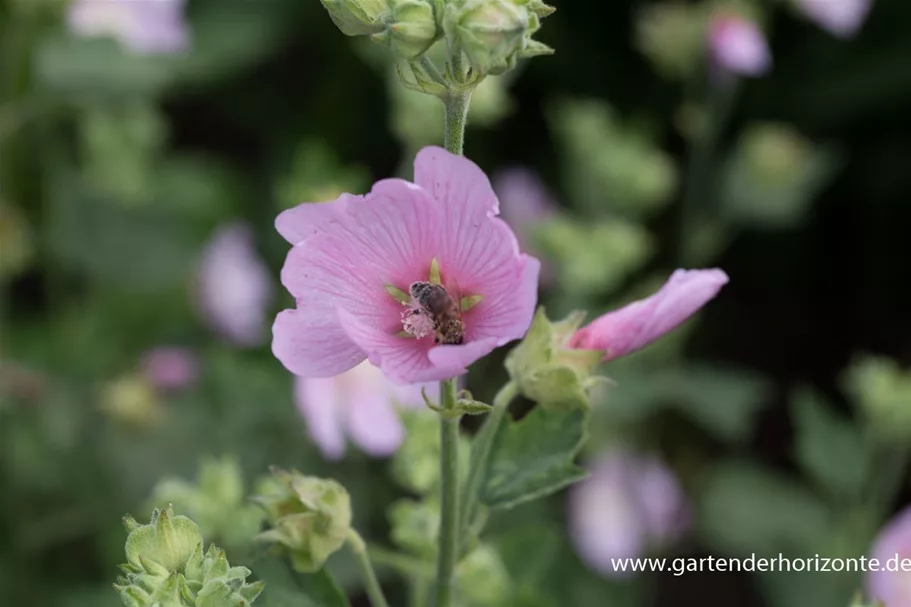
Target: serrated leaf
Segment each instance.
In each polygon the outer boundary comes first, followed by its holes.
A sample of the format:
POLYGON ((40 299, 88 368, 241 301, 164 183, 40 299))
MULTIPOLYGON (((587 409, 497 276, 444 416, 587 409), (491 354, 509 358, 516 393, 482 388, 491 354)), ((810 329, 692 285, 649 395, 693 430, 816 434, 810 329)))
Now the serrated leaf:
POLYGON ((516 422, 508 422, 501 426, 493 444, 488 468, 482 481, 479 498, 481 502, 493 508, 511 508, 524 502, 546 496, 585 477, 587 472, 572 462, 585 440, 588 411, 581 410, 565 411, 550 411, 538 406, 524 418, 516 422))
POLYGON ((870 453, 857 427, 848 420, 839 416, 827 406, 822 396, 808 388, 803 387, 796 392, 792 400, 792 414, 797 432, 795 443, 796 458, 803 469, 826 491, 839 498, 855 498, 859 496, 870 470, 870 453))

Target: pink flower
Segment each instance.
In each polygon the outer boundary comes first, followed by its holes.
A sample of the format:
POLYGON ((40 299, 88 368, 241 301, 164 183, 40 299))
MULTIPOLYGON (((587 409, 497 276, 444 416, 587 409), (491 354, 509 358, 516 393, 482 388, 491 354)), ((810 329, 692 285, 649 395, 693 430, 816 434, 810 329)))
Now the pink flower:
POLYGON ((311 378, 295 377, 294 390, 296 404, 306 422, 309 434, 324 456, 330 460, 340 459, 345 452, 346 434, 363 451, 375 457, 392 455, 399 447, 404 437, 404 429, 394 407, 418 408, 425 405, 420 390, 425 387, 429 396, 438 393, 438 386, 433 384, 401 386, 391 383, 378 368, 365 361, 342 374, 329 378, 311 378))
POLYGON ((757 76, 767 73, 771 67, 771 56, 764 35, 755 22, 739 16, 725 13, 715 16, 711 21, 709 33, 709 48, 714 63, 725 72, 743 76, 757 76))
POLYGON ((515 235, 497 215, 499 204, 486 176, 473 162, 432 146, 419 152, 415 161, 415 184, 401 179, 380 180, 366 196, 342 195, 336 202, 306 203, 282 213, 275 222, 278 232, 293 245, 281 273, 282 282, 296 299, 297 309, 281 311, 273 326, 273 353, 292 372, 303 377, 329 377, 340 374, 367 358, 393 381, 402 384, 444 380, 464 373, 469 365, 497 347, 525 335, 535 309, 539 261, 520 253, 515 235))
POLYGON ((638 558, 656 548, 661 548, 680 537, 689 525, 689 514, 682 488, 672 471, 658 458, 616 451, 601 457, 592 467, 590 476, 570 490, 568 509, 570 536, 580 557, 589 567, 605 576, 621 577, 630 576, 632 572, 615 569, 614 559, 638 558))
POLYGON ((796 0, 797 5, 806 16, 834 35, 845 38, 853 36, 860 28, 865 20, 872 5, 872 0, 796 0))
POLYGON ((720 269, 702 270, 676 270, 660 290, 648 298, 634 302, 620 309, 604 314, 575 333, 570 340, 569 347, 579 349, 605 350, 604 361, 620 357, 639 349, 680 325, 716 295, 722 286, 728 282, 728 276, 720 269))
POLYGON ((112 36, 132 51, 140 54, 173 53, 185 50, 189 45, 189 34, 183 15, 185 0, 74 0, 69 6, 67 18, 70 29, 78 35, 89 37, 112 36))
POLYGON ((911 507, 907 507, 896 515, 881 531, 874 543, 870 557, 879 560, 879 571, 869 571, 865 579, 869 598, 883 603, 885 607, 911 607, 911 572, 894 570, 896 563, 900 565, 904 559, 911 558, 911 507), (891 559, 893 571, 882 570, 890 567, 891 559))
POLYGON ((273 294, 269 271, 254 249, 252 233, 248 225, 238 223, 221 226, 211 238, 203 253, 197 276, 197 302, 208 324, 227 339, 241 346, 256 346, 264 340, 268 307, 271 303, 273 294))
POLYGON ((142 372, 157 390, 164 391, 179 391, 187 388, 196 382, 199 372, 198 358, 190 351, 184 348, 176 347, 158 347, 149 351, 143 356, 141 364, 142 372))

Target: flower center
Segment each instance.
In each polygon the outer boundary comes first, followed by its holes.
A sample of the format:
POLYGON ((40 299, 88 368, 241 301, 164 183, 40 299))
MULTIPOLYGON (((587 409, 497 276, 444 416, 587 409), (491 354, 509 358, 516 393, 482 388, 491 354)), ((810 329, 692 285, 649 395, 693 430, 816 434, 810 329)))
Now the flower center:
POLYGON ((481 294, 456 298, 443 285, 439 262, 434 258, 430 265, 428 281, 416 281, 409 286, 407 292, 393 285, 386 285, 385 289, 389 295, 405 306, 401 316, 403 329, 398 336, 419 339, 432 335, 435 344, 457 345, 463 343, 465 328, 462 315, 482 300, 481 294))

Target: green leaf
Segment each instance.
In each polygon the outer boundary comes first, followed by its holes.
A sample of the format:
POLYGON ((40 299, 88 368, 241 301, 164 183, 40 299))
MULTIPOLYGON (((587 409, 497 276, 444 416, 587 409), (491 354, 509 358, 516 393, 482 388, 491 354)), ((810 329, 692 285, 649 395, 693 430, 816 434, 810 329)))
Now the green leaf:
POLYGON ((857 427, 831 410, 821 395, 806 387, 801 387, 792 397, 792 414, 796 429, 796 459, 805 471, 826 491, 839 498, 858 498, 871 468, 871 455, 857 427))
POLYGON ((573 463, 573 459, 580 449, 586 436, 587 410, 551 411, 538 406, 520 421, 507 423, 501 426, 492 446, 489 465, 481 484, 480 501, 493 508, 510 508, 527 501, 546 496, 586 476, 586 471, 573 463))
POLYGON ((697 521, 704 538, 715 551, 736 555, 741 554, 773 555, 777 553, 799 555, 815 550, 830 532, 832 523, 830 513, 824 503, 808 489, 795 481, 763 467, 744 463, 725 463, 710 472, 703 487, 698 504, 697 521))
POLYGON ((266 589, 255 602, 256 607, 351 607, 348 599, 330 574, 324 569, 312 574, 293 574, 280 559, 270 558, 252 565, 266 584, 266 589))

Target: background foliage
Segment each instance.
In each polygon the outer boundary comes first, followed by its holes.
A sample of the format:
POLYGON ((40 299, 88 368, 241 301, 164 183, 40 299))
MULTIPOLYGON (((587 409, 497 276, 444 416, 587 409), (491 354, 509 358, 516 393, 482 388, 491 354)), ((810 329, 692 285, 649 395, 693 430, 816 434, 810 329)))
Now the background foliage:
MULTIPOLYGON (((330 199, 341 191, 363 191, 375 178, 408 172, 415 149, 440 140, 441 105, 399 88, 383 51, 339 35, 318 3, 287 0, 192 0, 188 6, 194 50, 178 57, 144 57, 123 53, 112 39, 75 39, 62 26, 59 3, 48 0, 6 0, 0 7, 0 274, 3 288, 0 366, 0 595, 8 605, 102 607, 120 604, 110 585, 122 556, 124 512, 145 517, 155 483, 165 477, 194 479, 202 456, 237 458, 249 491, 271 463, 337 478, 351 491, 355 522, 364 535, 388 545, 387 506, 404 495, 386 463, 352 452, 340 463, 327 464, 310 443, 292 400, 290 377, 262 343, 239 349, 212 333, 195 303, 196 271, 204 245, 216 227, 238 219, 248 223, 275 282, 274 312, 290 303, 276 281, 287 246, 271 228, 276 212, 300 201, 330 199), (160 343, 185 345, 200 355, 202 377, 192 390, 173 396, 151 394, 137 373, 142 354, 160 343)), ((594 314, 646 294, 677 265, 722 266, 733 279, 702 320, 607 371, 618 383, 595 408, 587 458, 621 441, 661 453, 680 476, 693 503, 693 530, 670 554, 691 556, 769 554, 860 556, 888 515, 907 502, 903 443, 911 433, 911 390, 901 365, 911 362, 911 253, 906 236, 911 188, 911 6, 903 0, 879 0, 859 37, 849 41, 832 38, 776 3, 768 2, 774 71, 739 86, 691 224, 679 202, 686 179, 686 125, 705 109, 698 94, 660 75, 637 48, 636 19, 645 2, 565 3, 538 35, 559 52, 493 82, 476 96, 465 153, 490 173, 520 163, 540 173, 558 206, 559 216, 534 228, 530 241, 549 267, 541 298, 555 314, 582 307, 594 314), (774 164, 751 136, 764 123, 801 132, 799 163, 774 164)), ((563 497, 497 514, 489 526, 523 605, 845 605, 862 582, 858 575, 645 574, 626 581, 603 580, 576 560, 566 538, 563 497)), ((501 352, 473 368, 467 384, 477 397, 490 398, 504 379, 501 352)), ((354 598, 360 593, 351 565, 342 555, 329 565, 354 598)), ((249 565, 271 583, 261 601, 280 606, 285 577, 249 565)), ((231 553, 231 539, 211 530, 231 553)))

